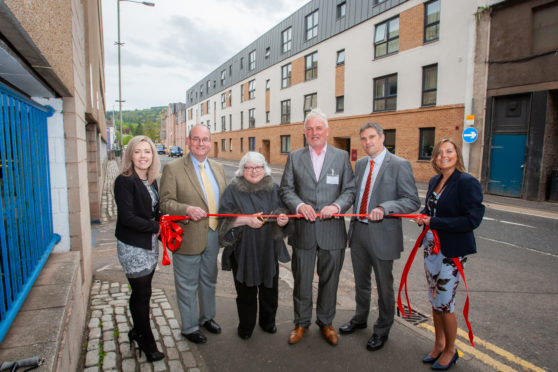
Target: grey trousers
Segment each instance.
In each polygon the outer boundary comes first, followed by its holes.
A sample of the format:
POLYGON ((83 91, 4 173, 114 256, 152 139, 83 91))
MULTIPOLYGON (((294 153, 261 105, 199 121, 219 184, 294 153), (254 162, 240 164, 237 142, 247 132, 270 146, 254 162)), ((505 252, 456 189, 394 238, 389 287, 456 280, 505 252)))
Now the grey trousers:
POLYGON ((199 325, 215 317, 216 312, 215 299, 215 290, 218 270, 217 265, 217 257, 219 249, 218 238, 218 232, 209 229, 206 249, 201 254, 188 256, 189 255, 173 254, 173 260, 174 278, 178 304, 182 322, 181 332, 185 334, 191 333, 199 329, 199 325), (199 298, 199 316, 198 313, 198 296, 199 298))
POLYGON ((312 318, 312 285, 314 274, 314 268, 317 260, 317 271, 319 278, 319 282, 316 313, 317 319, 316 323, 320 326, 324 326, 331 325, 335 316, 337 292, 340 272, 343 265, 345 249, 329 250, 324 250, 317 247, 313 249, 301 249, 293 248, 292 261, 292 270, 294 278, 293 303, 294 303, 294 324, 309 328, 312 318))
POLYGON ((374 333, 380 336, 387 336, 394 321, 395 304, 393 284, 393 260, 382 260, 376 257, 370 244, 366 239, 366 224, 359 223, 355 223, 353 233, 353 237, 351 243, 351 256, 354 273, 356 294, 355 296, 356 304, 356 310, 353 320, 358 323, 367 323, 370 308, 371 298, 371 270, 374 270, 375 279, 378 292, 378 298, 379 316, 374 325, 374 333))

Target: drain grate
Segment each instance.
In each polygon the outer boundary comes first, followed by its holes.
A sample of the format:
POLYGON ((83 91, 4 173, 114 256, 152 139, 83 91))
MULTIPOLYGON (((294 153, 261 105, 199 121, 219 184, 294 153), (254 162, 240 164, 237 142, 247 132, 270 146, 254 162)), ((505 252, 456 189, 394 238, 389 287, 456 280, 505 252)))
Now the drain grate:
POLYGON ((413 309, 410 316, 408 316, 409 310, 407 305, 403 305, 403 307, 405 311, 406 316, 404 317, 400 312, 398 307, 397 310, 397 316, 402 318, 406 321, 416 326, 423 323, 427 322, 429 319, 427 316, 421 313, 414 310, 413 309))

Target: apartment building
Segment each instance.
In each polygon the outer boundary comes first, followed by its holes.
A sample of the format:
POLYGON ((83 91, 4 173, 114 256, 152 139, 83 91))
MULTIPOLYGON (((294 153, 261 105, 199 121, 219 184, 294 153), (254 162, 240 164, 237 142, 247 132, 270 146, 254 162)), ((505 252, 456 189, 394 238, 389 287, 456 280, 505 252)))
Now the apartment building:
POLYGON ((465 115, 471 113, 476 14, 480 1, 414 0, 315 0, 306 4, 187 90, 187 128, 200 123, 208 126, 214 135, 211 156, 228 159, 239 159, 248 149, 262 152, 270 163, 284 164, 289 152, 304 146, 302 122, 307 112, 317 106, 328 115, 331 131, 328 140, 331 145, 350 151, 352 162, 365 154, 360 145, 359 128, 364 122, 373 121, 380 123, 386 130, 386 148, 411 162, 417 179, 426 182, 433 174, 429 161, 433 145, 442 137, 451 137, 461 143, 465 115))

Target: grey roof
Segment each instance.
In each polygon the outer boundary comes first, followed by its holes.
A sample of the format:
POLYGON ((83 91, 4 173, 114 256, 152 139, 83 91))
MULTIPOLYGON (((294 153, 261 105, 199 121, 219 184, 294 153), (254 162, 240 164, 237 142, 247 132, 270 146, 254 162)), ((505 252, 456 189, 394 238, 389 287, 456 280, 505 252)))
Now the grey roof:
POLYGON ((373 17, 407 1, 408 0, 386 0, 377 4, 379 0, 313 0, 306 4, 254 41, 187 90, 186 95, 186 103, 188 107, 203 101, 216 94, 288 58, 312 47, 321 42, 347 30, 373 17), (305 18, 317 10, 319 11, 317 36, 309 40, 305 40, 305 18), (283 31, 292 26, 292 48, 283 54, 281 36, 283 31), (252 70, 248 69, 249 52, 256 51, 256 67, 252 70), (346 3, 346 16, 337 19, 337 5, 346 3), (224 70, 226 77, 223 84, 221 84, 221 74, 224 70), (270 48, 270 55, 266 59, 265 54, 267 48, 270 48), (243 69, 239 67, 243 59, 243 69))

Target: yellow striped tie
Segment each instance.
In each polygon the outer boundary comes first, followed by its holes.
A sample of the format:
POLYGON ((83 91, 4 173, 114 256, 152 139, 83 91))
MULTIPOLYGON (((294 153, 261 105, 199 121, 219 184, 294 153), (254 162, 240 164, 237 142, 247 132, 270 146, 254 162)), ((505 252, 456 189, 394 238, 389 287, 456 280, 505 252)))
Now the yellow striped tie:
MULTIPOLYGON (((200 169, 200 173, 206 195, 209 213, 212 214, 217 214, 217 206, 215 196, 209 179, 205 171, 204 167, 204 163, 199 162, 200 169)), ((218 224, 218 217, 209 217, 209 226, 212 230, 216 231, 218 224)))

